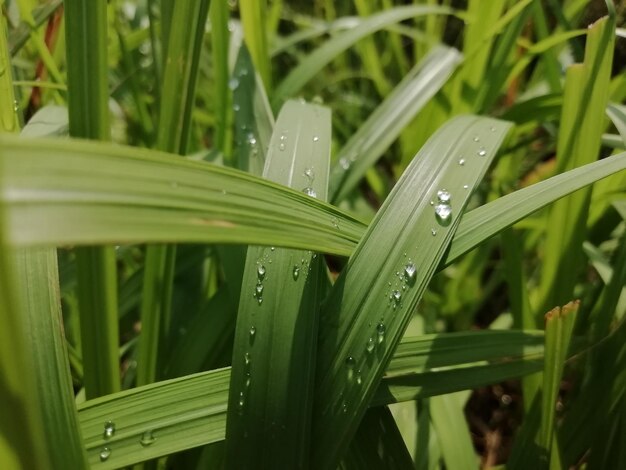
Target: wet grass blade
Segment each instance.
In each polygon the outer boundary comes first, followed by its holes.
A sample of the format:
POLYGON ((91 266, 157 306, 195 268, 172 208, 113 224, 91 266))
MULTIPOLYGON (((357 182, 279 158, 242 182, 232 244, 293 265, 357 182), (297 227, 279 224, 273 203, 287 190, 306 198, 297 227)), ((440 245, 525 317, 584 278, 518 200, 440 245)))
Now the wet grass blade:
MULTIPOLYGON (((312 404, 312 388, 317 335, 318 277, 327 273, 314 253, 280 248, 249 247, 244 271, 233 353, 226 445, 226 468, 305 468, 309 459, 309 440, 312 404)), ((269 149, 263 177, 299 190, 325 201, 327 195, 331 137, 330 111, 326 108, 288 100, 279 114, 269 149)))
POLYGON ((397 7, 378 13, 361 22, 355 27, 347 31, 338 34, 329 40, 301 61, 277 87, 273 95, 272 104, 275 110, 288 98, 297 94, 303 86, 315 77, 317 73, 340 54, 363 38, 390 25, 415 17, 433 14, 452 14, 452 9, 436 6, 413 5, 397 7))
POLYGON ((452 121, 435 134, 417 155, 375 217, 337 281, 323 309, 321 319, 315 399, 313 460, 315 468, 332 468, 337 464, 355 431, 422 294, 440 262, 457 227, 464 207, 474 187, 479 183, 510 125, 500 121, 471 117, 461 117, 452 121))
POLYGON ((239 171, 201 162, 195 162, 160 152, 121 146, 46 139, 31 141, 3 135, 0 139, 0 196, 10 221, 6 226, 11 243, 24 246, 87 243, 193 242, 273 245, 348 255, 363 232, 364 225, 342 211, 302 193, 239 171), (72 172, 58 173, 56 168, 73 168, 72 172))
POLYGON ((235 164, 240 169, 255 175, 261 175, 265 164, 265 160, 274 126, 274 118, 262 81, 256 72, 246 45, 242 44, 239 51, 230 84, 233 89, 233 103, 236 147, 235 152, 236 160, 235 164))
POLYGON ((271 67, 268 45, 267 28, 266 22, 267 20, 267 9, 266 0, 240 0, 240 12, 246 45, 250 51, 255 67, 258 71, 265 89, 270 90, 272 86, 271 67))
MULTIPOLYGON (((110 139, 108 78, 107 63, 107 5, 105 1, 90 2, 83 0, 69 0, 65 4, 66 37, 68 74, 69 113, 69 130, 71 136, 105 141, 110 139)), ((82 352, 84 368, 84 385, 87 397, 91 398, 118 391, 120 387, 119 360, 117 350, 119 343, 117 303, 117 279, 115 255, 113 247, 82 247, 76 249, 77 280, 77 294, 79 302, 82 352)))
POLYGON ((353 135, 338 154, 336 163, 331 171, 331 201, 335 204, 342 201, 356 186, 366 172, 383 154, 398 137, 405 127, 445 83, 461 61, 461 57, 456 49, 441 46, 436 48, 411 70, 353 135))
MULTIPOLYGON (((89 401, 80 406, 79 414, 90 462, 106 468, 133 464, 172 452, 223 440, 225 435, 230 367, 169 380, 89 401), (117 430, 113 440, 105 441, 102 431, 103 419, 115 421, 117 430), (153 436, 165 440, 159 445, 137 446, 145 430, 151 431, 153 436), (98 451, 107 444, 112 450, 110 460, 99 465, 98 451)), ((447 334, 438 334, 407 338, 402 341, 387 370, 387 375, 376 394, 372 406, 376 406, 457 391, 497 382, 542 370, 543 332, 524 333, 511 331, 482 331, 447 334), (468 351, 467 343, 477 345, 468 351)))

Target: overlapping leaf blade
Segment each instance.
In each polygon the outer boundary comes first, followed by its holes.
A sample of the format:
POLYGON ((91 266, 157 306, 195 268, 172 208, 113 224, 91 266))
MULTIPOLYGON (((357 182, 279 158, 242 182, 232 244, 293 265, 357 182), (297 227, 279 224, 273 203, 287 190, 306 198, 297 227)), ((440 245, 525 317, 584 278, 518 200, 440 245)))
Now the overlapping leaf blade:
MULTIPOLYGON (((315 351, 319 301, 317 294, 318 277, 326 273, 318 258, 310 252, 268 247, 250 247, 247 254, 238 313, 232 367, 226 449, 228 468, 304 468, 308 461, 315 351)), ((279 114, 270 146, 264 172, 264 178, 304 191, 308 195, 325 201, 327 194, 331 136, 329 109, 289 100, 279 114)))
POLYGON ((346 448, 414 311, 417 303, 440 262, 457 227, 464 207, 471 193, 486 171, 510 125, 493 119, 464 116, 451 121, 434 135, 418 154, 379 211, 335 284, 322 312, 316 384, 313 459, 316 468, 333 468, 346 448), (330 421, 334 424, 330 428, 325 424, 330 421))

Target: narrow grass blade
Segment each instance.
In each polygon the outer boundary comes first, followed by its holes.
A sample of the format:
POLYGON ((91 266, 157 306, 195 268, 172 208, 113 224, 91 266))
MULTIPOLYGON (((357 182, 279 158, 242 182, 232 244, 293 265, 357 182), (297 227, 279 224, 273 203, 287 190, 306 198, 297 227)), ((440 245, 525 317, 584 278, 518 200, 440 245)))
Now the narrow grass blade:
POLYGON ((2 369, 2 380, 0 384, 0 410, 2 418, 0 425, 2 437, 0 444, 0 463, 3 468, 44 468, 51 459, 50 450, 45 434, 46 424, 44 420, 44 411, 41 407, 45 397, 41 396, 37 378, 31 371, 36 370, 35 354, 28 339, 28 325, 23 315, 15 315, 24 308, 19 304, 18 287, 15 282, 17 278, 8 247, 4 242, 3 230, 0 230, 0 248, 2 255, 0 259, 0 317, 3 327, 0 333, 0 365, 2 369))
POLYGON ((331 172, 331 202, 336 203, 341 201, 354 189, 365 173, 382 155, 397 138, 405 127, 446 82, 461 61, 461 57, 456 49, 441 46, 436 48, 411 70, 386 98, 384 102, 375 110, 339 152, 336 163, 331 172))
MULTIPOLYGON (((604 116, 608 101, 609 83, 612 63, 615 25, 613 19, 603 17, 590 28, 587 40, 584 64, 573 65, 568 69, 564 93, 564 99, 557 151, 557 165, 560 171, 574 168, 595 160, 600 148, 602 134, 604 130, 604 116)), ((559 227, 559 230, 548 230, 544 251, 545 255, 542 265, 542 273, 540 291, 540 311, 547 311, 557 305, 561 305, 570 299, 582 265, 582 244, 586 237, 586 223, 590 204, 591 190, 587 189, 557 203, 550 210, 549 219, 551 227, 559 227)))
MULTIPOLYGON (((170 453, 223 440, 225 435, 230 367, 156 383, 89 401, 80 406, 79 414, 90 462, 95 466, 99 461, 98 453, 101 448, 108 445, 112 451, 110 459, 102 467, 129 465, 170 453), (153 437, 161 437, 164 441, 159 446, 137 445, 145 429, 152 431, 153 437), (116 424, 115 440, 105 441, 102 430, 105 420, 113 420, 116 424)), ((376 394, 372 406, 377 406, 463 390, 501 381, 541 370, 543 353, 543 332, 524 333, 508 331, 484 331, 447 334, 427 335, 403 340, 387 371, 387 375, 376 394), (468 350, 467 343, 473 343, 476 337, 477 349, 468 350)))
POLYGON ((347 255, 363 233, 364 225, 338 209, 304 194, 238 171, 201 162, 195 162, 159 152, 128 147, 49 139, 30 141, 4 135, 0 137, 0 182, 2 203, 7 209, 7 232, 12 243, 18 245, 93 243, 192 242, 250 244, 291 247, 347 255), (73 168, 72 172, 58 173, 58 168, 73 168))
POLYGON ((613 103, 609 103, 606 111, 611 120, 615 126, 624 143, 626 143, 626 106, 618 104, 613 103))
MULTIPOLYGON (((50 436, 46 436, 45 410, 42 406, 46 397, 41 395, 42 380, 37 372, 41 370, 36 362, 41 351, 32 351, 34 336, 29 332, 31 316, 23 313, 28 305, 23 305, 25 284, 19 282, 13 250, 6 242, 6 224, 2 223, 0 227, 0 323, 2 327, 0 333, 0 405, 0 468, 44 468, 51 458, 50 436)), ((6 41, 6 25, 4 16, 0 16, 0 69, 4 72, 0 76, 0 132, 15 132, 19 130, 19 123, 16 118, 11 66, 6 41)), ((5 220, 4 207, 0 204, 0 220, 5 220)), ((59 402, 55 400, 54 404, 58 406, 59 402)))
POLYGON ((274 118, 261 79, 257 74, 246 46, 241 44, 230 85, 233 90, 233 109, 235 114, 236 166, 240 169, 259 176, 263 173, 266 155, 274 126, 274 118))
MULTIPOLYGON (((317 291, 318 277, 325 274, 323 267, 312 253, 278 248, 249 247, 246 259, 233 353, 226 446, 226 468, 304 468, 308 465, 315 350, 317 338, 318 304, 317 291)), ((289 100, 281 109, 271 141, 264 173, 265 178, 302 191, 309 196, 325 200, 327 195, 331 137, 330 113, 328 109, 289 100)))
POLYGON ((156 383, 85 402, 79 406, 79 414, 89 461, 93 468, 111 469, 123 467, 223 439, 226 421, 226 409, 230 368, 156 383), (103 437, 103 424, 108 421, 115 423, 115 433, 107 441, 103 437), (101 462, 100 456, 103 446, 109 447, 110 454, 106 462, 101 462))
MULTIPOLYGON (((69 125, 70 136, 102 140, 110 140, 108 97, 107 44, 107 5, 105 1, 90 2, 83 0, 70 0, 65 3, 66 38, 68 67, 69 125)), ((81 247, 76 250, 77 280, 77 294, 79 302, 82 352, 84 368, 84 385, 87 397, 92 398, 120 390, 119 361, 117 351, 119 343, 117 317, 117 287, 115 254, 112 247, 81 247)))
POLYGON ((553 446, 553 436, 555 421, 556 400, 559 390, 563 371, 579 305, 579 302, 571 302, 561 308, 558 307, 546 314, 544 377, 541 399, 541 424, 537 442, 541 451, 540 460, 544 462, 543 466, 547 467, 551 457, 550 453, 553 446))
POLYGON ((63 323, 60 306, 58 272, 56 250, 47 248, 19 249, 13 258, 16 268, 14 275, 19 282, 17 291, 22 308, 21 312, 28 334, 30 348, 33 353, 36 367, 31 370, 35 372, 37 392, 42 399, 38 405, 42 412, 44 423, 43 428, 46 444, 51 451, 48 465, 56 468, 69 467, 78 469, 87 468, 87 464, 76 409, 63 328, 63 323))
MULTIPOLYGON (((183 154, 187 153, 191 131, 192 112, 194 103, 200 53, 210 4, 210 0, 202 0, 195 2, 179 2, 174 4, 167 43, 167 49, 162 90, 168 90, 161 95, 157 131, 157 147, 162 150, 183 154)), ((175 246, 152 245, 147 248, 144 275, 144 289, 141 306, 142 335, 139 342, 137 384, 145 384, 153 381, 161 374, 163 365, 158 363, 159 348, 167 348, 171 310, 171 297, 176 251, 175 246)))
POLYGON ((335 284, 322 312, 316 384, 313 459, 316 468, 331 468, 337 464, 348 444, 413 313, 415 307, 444 254, 458 225, 464 207, 473 189, 481 179, 509 127, 508 123, 466 116, 455 119, 435 134, 418 154, 379 211, 335 284), (355 380, 356 372, 361 378, 360 382, 355 380))
POLYGON ((62 4, 64 0, 50 0, 36 8, 31 13, 33 21, 32 23, 23 21, 14 29, 10 33, 8 39, 10 54, 13 56, 24 46, 30 37, 32 29, 37 28, 47 21, 62 4))
POLYGON ((357 26, 330 39, 300 62, 277 87, 273 95, 272 104, 275 110, 288 98, 297 94, 304 85, 312 79, 320 71, 337 56, 363 38, 390 25, 415 17, 433 14, 452 14, 452 9, 436 6, 413 5, 409 6, 401 6, 375 14, 363 21, 357 26))
POLYGON ((512 225, 526 216, 564 196, 591 184, 596 181, 615 173, 626 170, 626 153, 621 153, 566 172, 509 194, 469 212, 464 216, 444 262, 447 265, 491 236, 512 225))
POLYGON ((215 113, 214 147, 218 149, 225 155, 230 155, 230 120, 232 116, 231 108, 232 96, 228 87, 230 73, 228 61, 228 47, 230 35, 228 29, 229 13, 228 4, 222 1, 216 1, 211 3, 209 10, 209 16, 211 24, 211 49, 213 62, 215 113))
POLYGON ((478 470, 478 460, 473 448, 473 445, 463 410, 467 393, 461 392, 454 394, 449 394, 433 397, 428 400, 433 428, 437 434, 443 460, 447 468, 463 470, 478 470))
POLYGON ((245 41, 250 53, 256 69, 259 73, 265 89, 270 90, 272 86, 271 67, 269 54, 266 24, 267 19, 266 8, 267 10, 266 0, 240 0, 240 12, 243 28, 245 41))

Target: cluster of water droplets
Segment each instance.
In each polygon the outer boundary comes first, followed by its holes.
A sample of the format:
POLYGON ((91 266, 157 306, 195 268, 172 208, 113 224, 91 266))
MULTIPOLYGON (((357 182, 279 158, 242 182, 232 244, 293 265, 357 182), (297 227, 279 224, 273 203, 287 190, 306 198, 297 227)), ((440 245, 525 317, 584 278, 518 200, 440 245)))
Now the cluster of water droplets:
POLYGON ((253 295, 257 300, 258 304, 261 305, 263 301, 264 286, 263 282, 266 276, 267 271, 265 265, 259 262, 256 268, 257 278, 257 282, 254 289, 253 295))
MULTIPOLYGON (((116 430, 116 425, 112 420, 108 420, 104 422, 103 431, 103 439, 107 441, 114 437, 116 430)), ((156 439, 152 430, 145 430, 142 434, 139 440, 139 444, 144 447, 146 447, 154 443, 156 439)), ((109 459, 112 453, 111 447, 107 445, 101 448, 98 455, 101 462, 104 462, 109 459)))
POLYGON ((451 194, 447 190, 443 189, 437 192, 437 202, 434 207, 436 217, 438 221, 441 225, 446 225, 449 223, 452 212, 451 203, 451 194))
MULTIPOLYGON (((313 182, 315 178, 315 174, 313 168, 307 167, 304 171, 303 175, 304 175, 307 181, 306 185, 302 191, 306 194, 311 197, 317 197, 316 192, 312 186, 313 182)), ((314 136, 314 141, 316 138, 314 136)))

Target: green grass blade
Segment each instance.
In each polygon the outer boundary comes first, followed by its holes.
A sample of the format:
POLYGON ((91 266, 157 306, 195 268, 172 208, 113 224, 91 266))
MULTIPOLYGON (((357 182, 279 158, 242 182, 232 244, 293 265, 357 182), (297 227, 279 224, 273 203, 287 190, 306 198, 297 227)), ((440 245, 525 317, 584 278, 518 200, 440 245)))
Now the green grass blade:
POLYGON ((45 397, 41 396, 35 375, 28 372, 36 370, 35 354, 32 350, 28 335, 28 323, 25 316, 14 314, 24 309, 19 303, 16 271, 9 253, 10 248, 4 243, 4 230, 0 230, 0 249, 2 253, 0 257, 0 317, 3 327, 0 333, 0 365, 2 369, 2 380, 0 384, 0 410, 2 417, 0 429, 2 437, 0 441, 0 465, 4 468, 45 468, 51 457, 47 439, 45 435, 46 424, 41 406, 45 397))
MULTIPOLYGON (((162 90, 169 90, 161 96, 157 132, 157 147, 161 150, 183 154, 187 153, 190 137, 200 54, 210 2, 209 0, 203 0, 196 2, 179 2, 174 4, 169 32, 162 90)), ((141 307, 142 334, 139 344, 137 382, 139 385, 152 382, 161 374, 163 365, 159 363, 160 348, 167 348, 171 310, 171 297, 176 251, 175 246, 151 245, 146 250, 146 267, 144 271, 144 289, 141 307)))
POLYGON ((151 384, 86 402, 79 406, 79 414, 89 461, 93 468, 119 468, 224 439, 228 386, 230 378, 230 368, 213 371, 151 384), (114 436, 105 441, 103 437, 103 424, 106 420, 114 422, 116 428, 114 436), (103 444, 111 450, 109 458, 104 462, 100 462, 100 454, 103 444))
POLYGON ((558 307, 546 314, 544 377, 541 397, 541 423, 537 441, 540 451, 540 460, 545 462, 542 466, 547 466, 551 458, 551 450, 553 446, 553 437, 555 422, 556 399, 559 392, 564 366, 574 326, 579 304, 578 302, 571 302, 561 308, 558 307))
POLYGON ((416 6, 401 6, 375 14, 363 21, 357 26, 330 39, 300 62, 277 87, 273 96, 272 104, 275 109, 281 105, 286 99, 297 94, 303 86, 311 80, 329 63, 340 54, 363 38, 390 25, 415 17, 433 14, 451 14, 452 10, 443 7, 418 5, 416 6))
POLYGON ((250 55, 246 46, 242 44, 240 48, 230 84, 233 89, 233 108, 235 115, 236 166, 240 169, 258 176, 262 175, 267 151, 274 126, 274 117, 262 82, 253 65, 250 55))
POLYGON ((321 316, 315 407, 313 461, 316 468, 330 468, 337 464, 348 444, 412 315, 413 311, 451 240, 469 196, 482 177, 510 125, 499 121, 469 117, 461 117, 452 121, 429 140, 413 161, 377 214, 332 290, 321 316), (357 371, 361 377, 360 384, 353 377, 357 371))
POLYGON ((230 35, 228 30, 229 12, 227 3, 220 1, 210 3, 209 15, 211 26, 211 49, 213 61, 214 86, 215 116, 214 147, 221 150, 224 155, 230 155, 230 144, 229 140, 230 132, 229 124, 232 114, 230 109, 232 98, 228 85, 230 73, 228 61, 228 47, 230 35))
POLYGON ((611 120, 615 126, 624 143, 626 143, 626 106, 618 104, 613 103, 609 103, 606 111, 611 120))
MULTIPOLYGON (((105 1, 90 2, 83 0, 71 0, 65 3, 66 38, 68 71, 69 119, 70 136, 102 140, 110 140, 108 97, 107 46, 107 5, 105 1)), ((87 397, 92 398, 120 390, 119 361, 117 351, 119 343, 117 317, 117 287, 115 254, 112 247, 83 247, 76 249, 77 279, 77 294, 79 302, 82 352, 84 368, 84 385, 87 397)))
MULTIPOLYGON (((44 468, 52 457, 50 445, 57 439, 46 435, 46 410, 42 406, 46 397, 41 395, 43 382, 38 372, 47 373, 60 363, 55 363, 48 369, 37 363, 41 350, 32 350, 38 338, 30 332, 33 309, 27 310, 29 298, 25 296, 26 284, 15 264, 14 250, 6 244, 6 229, 4 207, 0 206, 0 297, 0 368, 2 372, 0 382, 0 468, 44 468)), ((6 39, 6 25, 4 16, 0 16, 0 70, 4 72, 0 76, 0 132, 15 132, 19 130, 19 122, 16 118, 15 99, 12 80, 12 72, 6 39)), ((58 411, 60 402, 55 400, 54 412, 58 411)), ((72 432, 71 439, 77 435, 72 432)))
POLYGON ((266 0, 240 0, 240 13, 243 26, 244 36, 246 44, 249 50, 256 69, 259 73, 265 89, 270 90, 272 86, 271 67, 268 45, 267 31, 266 26, 267 17, 266 8, 267 10, 266 0))
POLYGON ((462 392, 455 394, 448 394, 430 398, 429 403, 432 425, 437 434, 443 460, 447 468, 473 470, 478 468, 477 457, 474 450, 468 427, 463 411, 466 393, 462 392))
POLYGON ((29 334, 29 346, 33 353, 37 366, 32 370, 36 371, 37 385, 40 397, 45 397, 39 404, 43 415, 46 444, 51 451, 48 464, 55 468, 69 467, 78 469, 87 468, 86 456, 83 449, 83 445, 74 398, 60 307, 58 272, 56 250, 46 248, 18 250, 15 257, 15 278, 20 280, 18 292, 23 308, 22 315, 29 334))
POLYGON ((10 55, 12 56, 16 55, 19 50, 24 46, 30 37, 32 30, 41 26, 53 15, 63 2, 63 0, 49 0, 49 1, 39 6, 32 11, 32 22, 23 21, 15 28, 10 33, 8 39, 10 55))
MULTIPOLYGON (((609 83, 612 63, 615 25, 613 20, 605 18, 595 23, 589 30, 586 47, 585 63, 572 66, 568 69, 565 86, 563 106, 557 151, 557 166, 560 171, 577 167, 595 160, 600 148, 602 134, 605 126, 604 121, 605 112, 608 102, 609 83)), ((540 311, 547 311, 570 300, 583 262, 582 244, 586 237, 586 224, 592 190, 587 189, 556 203, 550 210, 549 219, 551 227, 559 227, 559 230, 547 230, 540 290, 540 311)))
MULTIPOLYGON (((366 226, 337 209, 282 187, 239 172, 203 163, 187 161, 163 153, 120 146, 100 146, 85 142, 42 139, 39 143, 5 136, 0 137, 0 151, 2 200, 11 222, 7 228, 11 243, 18 245, 61 245, 95 243, 191 242, 252 243, 300 248, 348 256, 364 232, 366 226), (44 178, 57 168, 71 166, 77 174, 64 179, 62 184, 44 178), (125 179, 107 179, 107 175, 118 175, 123 163, 125 179), (239 203, 250 198, 257 201, 247 208, 239 203), (176 202, 167 202, 168 195, 176 194, 176 202), (279 232, 269 221, 282 223, 279 232), (228 222, 234 225, 210 223, 211 220, 228 222), (198 190, 203 193, 202 199, 197 199, 198 190)), ((557 199, 607 176, 626 169, 626 153, 621 153, 565 173, 507 195, 465 214, 444 263, 448 264, 492 236, 557 199)))
MULTIPOLYGON (((225 435, 230 367, 160 382, 89 401, 80 406, 79 415, 91 464, 97 464, 99 449, 108 444, 112 451, 110 459, 102 467, 127 465, 158 457, 168 453, 223 440, 225 435), (151 430, 154 437, 163 437, 165 447, 137 445, 145 430, 151 430), (102 434, 102 422, 112 420, 118 425, 114 440, 105 441, 102 434)), ((457 391, 497 382, 541 370, 543 353, 543 332, 526 333, 507 331, 482 331, 447 334, 435 334, 403 339, 387 371, 387 375, 376 394, 372 406, 376 406, 457 391), (467 345, 475 342, 477 347, 469 351, 467 345)))
POLYGON ((449 263, 478 245, 491 236, 512 225, 526 216, 560 198, 591 184, 596 181, 615 173, 626 170, 626 153, 621 153, 604 159, 566 172, 507 195, 467 213, 463 218, 444 263, 449 263))
POLYGON ((173 241, 182 242, 233 243, 291 247, 347 255, 363 233, 364 225, 338 209, 304 194, 238 171, 202 162, 195 162, 159 152, 122 146, 50 139, 30 141, 5 135, 0 137, 0 177, 1 197, 9 218, 7 229, 11 242, 18 245, 46 245, 102 242, 111 244, 173 241), (57 174, 55 168, 73 168, 72 173, 57 174), (58 177, 49 179, 52 172, 58 177))
POLYGON ((356 186, 366 172, 382 155, 398 137, 404 128, 445 83, 461 61, 461 57, 456 49, 441 46, 436 48, 411 70, 386 98, 384 102, 376 109, 352 136, 337 155, 337 162, 331 170, 331 202, 336 203, 342 201, 356 186))
MULTIPOLYGON (((247 254, 238 313, 233 355, 226 446, 226 468, 305 468, 309 459, 309 439, 312 404, 312 386, 314 371, 315 344, 317 340, 317 276, 325 273, 313 253, 278 248, 250 247, 247 254)), ((265 178, 291 187, 324 201, 327 196, 331 136, 330 113, 326 108, 288 100, 279 114, 271 141, 264 173, 265 178)))

